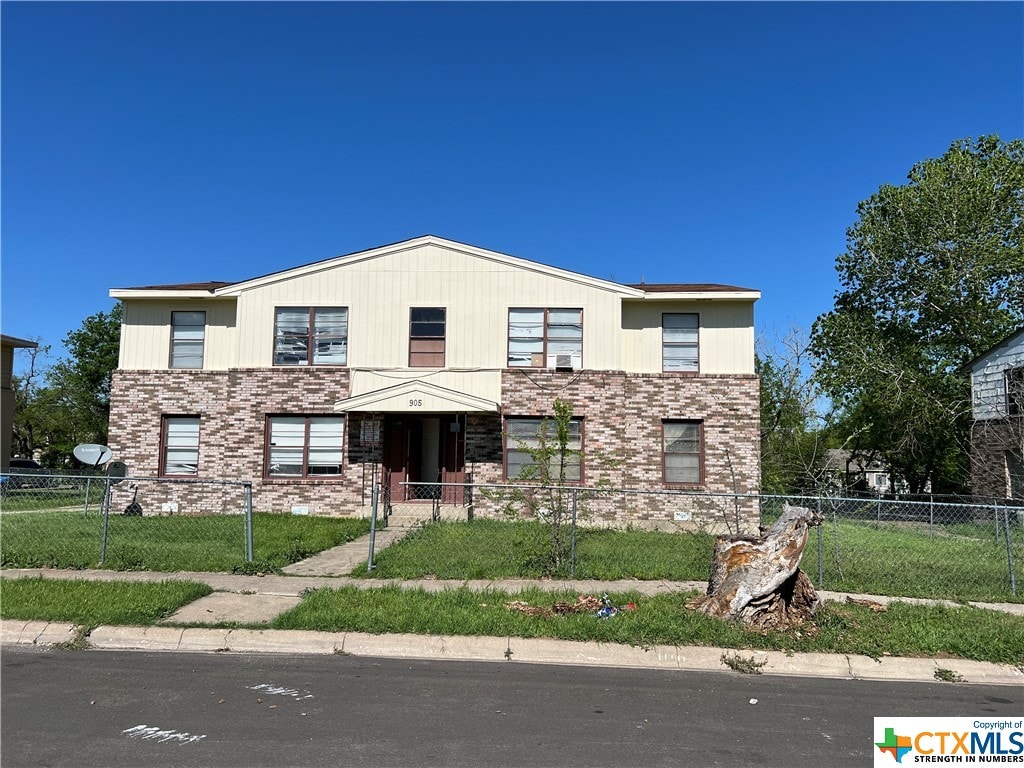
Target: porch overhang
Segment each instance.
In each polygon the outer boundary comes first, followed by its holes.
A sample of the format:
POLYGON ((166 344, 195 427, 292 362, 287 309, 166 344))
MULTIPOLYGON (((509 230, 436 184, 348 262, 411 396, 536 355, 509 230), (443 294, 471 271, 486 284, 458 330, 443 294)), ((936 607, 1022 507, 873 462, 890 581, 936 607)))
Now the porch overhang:
POLYGON ((442 387, 420 380, 414 380, 345 399, 337 402, 333 411, 342 413, 357 412, 396 413, 437 413, 500 412, 499 403, 472 395, 442 387))

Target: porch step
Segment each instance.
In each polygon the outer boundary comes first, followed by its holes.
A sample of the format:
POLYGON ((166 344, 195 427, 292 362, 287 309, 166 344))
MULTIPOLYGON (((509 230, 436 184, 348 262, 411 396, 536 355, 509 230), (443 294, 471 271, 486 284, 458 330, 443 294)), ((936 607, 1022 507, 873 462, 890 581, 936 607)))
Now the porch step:
MULTIPOLYGON (((389 525, 400 527, 411 527, 432 521, 432 504, 422 502, 401 502, 393 504, 389 525)), ((441 520, 467 520, 468 508, 461 505, 446 505, 442 504, 439 509, 441 520)), ((368 519, 372 513, 372 507, 368 505, 360 508, 359 515, 368 519)), ((382 514, 382 509, 378 509, 378 514, 382 514)))

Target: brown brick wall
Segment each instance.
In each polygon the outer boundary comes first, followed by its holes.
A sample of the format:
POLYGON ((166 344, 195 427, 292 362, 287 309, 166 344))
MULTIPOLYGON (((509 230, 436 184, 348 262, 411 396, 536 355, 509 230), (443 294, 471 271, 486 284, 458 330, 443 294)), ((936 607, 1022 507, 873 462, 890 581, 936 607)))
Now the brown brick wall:
MULTIPOLYGON (((475 483, 503 483, 502 416, 550 416, 555 398, 568 399, 584 422, 585 485, 654 490, 669 489, 662 480, 662 419, 702 420, 705 451, 705 480, 693 490, 717 493, 756 493, 759 486, 759 396, 756 376, 687 376, 596 371, 568 372, 511 369, 502 375, 502 414, 468 414, 466 436, 466 470, 475 483)), ((192 371, 117 371, 113 381, 110 441, 116 457, 127 462, 131 475, 154 477, 158 472, 161 415, 200 415, 200 477, 252 481, 255 510, 288 512, 293 505, 308 506, 311 514, 353 514, 369 500, 370 454, 359 446, 360 414, 349 415, 344 474, 339 480, 271 480, 263 478, 265 426, 267 414, 330 414, 335 403, 349 395, 348 369, 285 368, 279 369, 237 369, 224 372, 192 371)), ((674 524, 684 505, 671 497, 619 496, 591 500, 591 522, 613 524, 627 523, 674 524)), ((716 503, 703 508, 687 505, 687 526, 719 524, 726 510, 732 519, 738 509, 716 503)), ((744 530, 757 530, 757 505, 745 500, 738 508, 744 530)), ((477 511, 483 515, 499 513, 498 506, 476 495, 477 511)), ((139 499, 147 509, 159 509, 160 499, 139 499)))
POLYGON ((1014 451, 1018 457, 1024 454, 1024 422, 1019 419, 993 419, 974 422, 971 435, 971 455, 972 493, 976 495, 1000 498, 1008 498, 1011 492, 1007 462, 1007 452, 1014 451))

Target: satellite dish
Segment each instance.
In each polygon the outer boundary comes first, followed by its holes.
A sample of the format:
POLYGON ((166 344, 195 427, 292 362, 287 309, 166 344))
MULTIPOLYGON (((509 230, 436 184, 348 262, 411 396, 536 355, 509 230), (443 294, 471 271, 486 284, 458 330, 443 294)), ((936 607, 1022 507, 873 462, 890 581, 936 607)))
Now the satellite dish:
POLYGON ((84 464, 94 467, 97 467, 108 462, 112 457, 112 450, 107 446, 95 444, 79 444, 73 450, 73 454, 77 460, 84 464))
POLYGON ((107 466, 106 472, 112 483, 115 484, 119 483, 127 476, 127 465, 121 461, 112 461, 107 466))

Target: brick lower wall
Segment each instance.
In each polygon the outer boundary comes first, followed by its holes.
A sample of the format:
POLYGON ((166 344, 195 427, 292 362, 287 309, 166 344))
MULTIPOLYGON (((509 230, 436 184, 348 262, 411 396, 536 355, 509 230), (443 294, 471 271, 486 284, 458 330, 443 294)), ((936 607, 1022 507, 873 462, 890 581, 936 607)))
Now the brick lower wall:
POLYGON ((971 438, 971 454, 972 494, 997 498, 1007 498, 1011 497, 1010 476, 1006 455, 1012 450, 1020 459, 1024 454, 1024 423, 1020 420, 995 419, 975 422, 972 427, 971 438))
MULTIPOLYGON (((753 495, 759 489, 759 382, 754 376, 687 376, 594 371, 568 373, 531 369, 511 369, 502 374, 502 414, 468 413, 466 428, 466 471, 475 483, 504 483, 502 416, 550 416, 555 398, 567 399, 584 422, 584 484, 651 490, 668 489, 662 478, 662 420, 667 419, 701 420, 704 428, 704 483, 686 490, 753 495)), ((113 378, 109 440, 117 458, 126 462, 132 475, 155 477, 159 470, 160 429, 162 415, 200 415, 200 477, 252 481, 254 510, 287 512, 294 506, 307 506, 311 514, 354 514, 367 502, 375 455, 358 444, 362 414, 349 414, 343 477, 327 480, 264 479, 263 472, 267 414, 333 414, 334 404, 350 394, 348 369, 285 368, 218 371, 117 371, 113 378)), ((649 524, 718 525, 723 517, 740 518, 743 530, 756 530, 759 514, 756 503, 748 500, 736 505, 684 506, 671 497, 619 496, 617 501, 592 499, 590 522, 606 524, 649 524)), ((475 495, 478 514, 501 514, 500 505, 475 495)), ((161 498, 139 499, 147 509, 161 509, 161 498)), ((189 505, 178 487, 176 499, 187 514, 189 505)))

